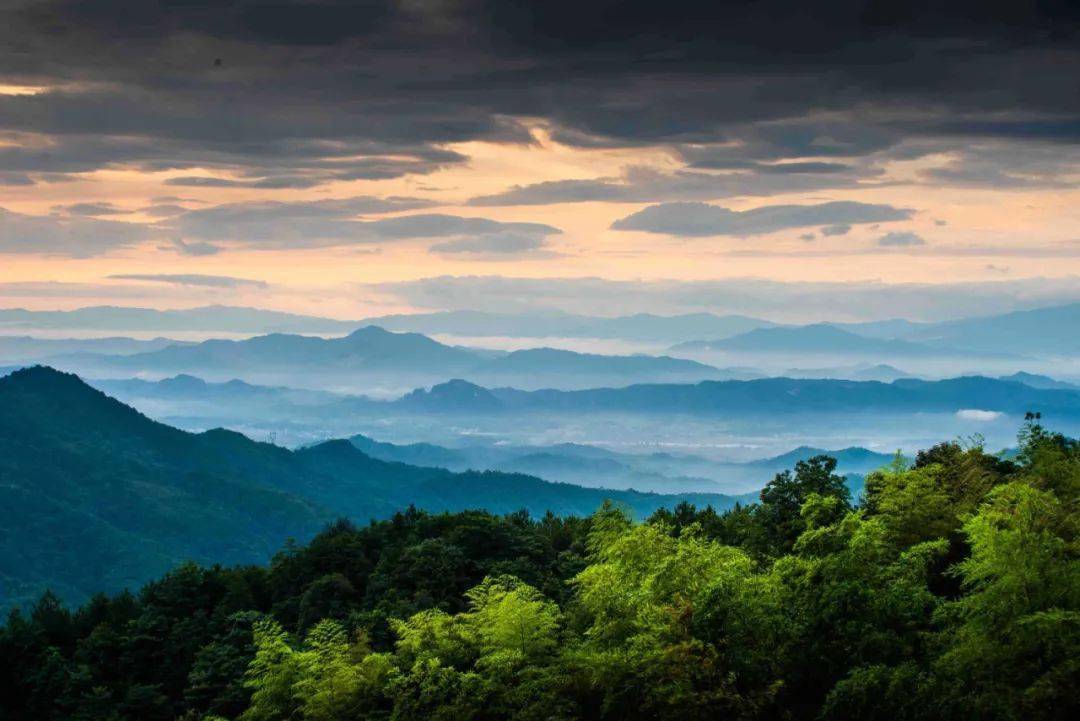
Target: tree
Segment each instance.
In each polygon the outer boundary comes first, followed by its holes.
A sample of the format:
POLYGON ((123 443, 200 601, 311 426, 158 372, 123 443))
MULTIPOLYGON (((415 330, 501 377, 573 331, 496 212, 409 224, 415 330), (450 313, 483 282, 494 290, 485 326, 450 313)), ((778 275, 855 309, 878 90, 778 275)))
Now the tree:
POLYGON ((986 718, 1073 718, 1080 710, 1080 696, 1076 691, 1080 677, 1080 566, 1077 542, 1077 519, 1054 494, 1018 481, 996 488, 982 508, 963 527, 971 547, 971 556, 956 566, 967 594, 949 605, 950 628, 944 633, 946 649, 936 665, 939 674, 956 679, 952 687, 956 706, 969 708, 986 718))
POLYGON ((550 653, 557 646, 559 628, 561 621, 558 607, 532 587, 511 576, 487 577, 481 584, 465 593, 470 605, 468 620, 479 643, 481 654, 478 664, 486 666, 515 665, 531 661, 550 653))
POLYGON ((843 477, 834 473, 837 465, 836 459, 825 455, 820 455, 796 463, 794 475, 789 470, 778 474, 765 486, 760 495, 760 504, 755 513, 756 520, 762 531, 764 552, 776 556, 789 552, 800 535, 807 528, 801 513, 803 505, 812 494, 838 499, 834 509, 834 517, 838 518, 850 509, 850 495, 843 477))

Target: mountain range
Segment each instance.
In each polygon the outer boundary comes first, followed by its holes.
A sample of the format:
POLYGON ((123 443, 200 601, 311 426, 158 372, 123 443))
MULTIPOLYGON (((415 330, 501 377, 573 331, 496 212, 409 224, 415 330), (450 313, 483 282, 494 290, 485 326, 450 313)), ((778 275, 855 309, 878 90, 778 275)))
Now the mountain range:
POLYGON ((940 356, 954 354, 1008 356, 1000 348, 983 351, 977 354, 969 349, 938 344, 932 346, 907 340, 864 336, 825 322, 806 326, 759 328, 731 337, 708 341, 692 341, 673 346, 671 352, 717 351, 740 353, 856 355, 886 358, 940 356))
MULTIPOLYGON (((792 468, 796 462, 820 455, 828 455, 837 459, 839 472, 843 474, 862 475, 891 463, 895 455, 857 447, 832 450, 803 446, 780 455, 744 462, 720 461, 691 453, 650 452, 644 453, 626 453, 590 445, 564 443, 542 446, 529 446, 473 442, 452 448, 426 442, 398 444, 377 441, 365 435, 355 435, 348 440, 369 456, 383 460, 458 470, 479 469, 529 473, 547 479, 594 487, 627 488, 665 493, 678 492, 728 492, 730 487, 755 488, 763 486, 775 473, 792 468)), ((745 499, 753 500, 754 494, 749 494, 745 499)))
POLYGON ((57 365, 89 375, 123 373, 127 375, 188 373, 213 378, 227 378, 295 380, 312 386, 321 378, 361 385, 365 378, 382 384, 415 385, 435 382, 455 376, 467 377, 475 382, 533 388, 548 386, 577 388, 648 381, 684 381, 731 377, 731 373, 691 360, 661 356, 630 355, 622 356, 597 355, 549 348, 538 348, 508 352, 473 349, 447 345, 417 333, 398 333, 367 325, 345 336, 328 338, 279 333, 238 340, 213 339, 194 344, 168 346, 148 352, 108 356, 79 355, 53 358, 57 365))
POLYGON ((84 338, 40 338, 29 336, 16 336, 0 335, 0 363, 23 363, 39 361, 57 356, 85 353, 111 355, 125 355, 155 351, 174 345, 185 345, 183 341, 161 337, 145 340, 122 337, 84 338))
POLYGON ((716 338, 739 334, 757 328, 775 326, 771 321, 740 315, 720 315, 701 313, 666 316, 644 313, 614 317, 599 317, 558 313, 528 315, 518 314, 503 314, 475 311, 448 311, 435 313, 401 314, 368 318, 364 322, 391 330, 479 337, 492 336, 543 338, 548 337, 611 339, 632 341, 670 343, 699 338, 716 338))
POLYGON ((527 391, 505 388, 488 389, 457 379, 431 388, 417 390, 397 400, 397 405, 434 412, 525 411, 678 413, 683 414, 817 412, 950 412, 962 409, 979 409, 1017 415, 1030 410, 1076 417, 1080 412, 1080 390, 1036 388, 1024 383, 977 376, 931 381, 901 378, 892 382, 775 378, 740 381, 705 381, 694 384, 644 384, 618 388, 600 388, 576 391, 543 390, 527 391))
POLYGON ((41 366, 18 370, 0 379, 0 508, 0 606, 26 602, 50 586, 68 601, 84 600, 90 592, 135 587, 184 560, 224 564, 264 562, 290 538, 306 539, 337 516, 361 521, 388 516, 412 504, 436 512, 482 507, 499 514, 525 508, 533 513, 589 514, 608 498, 640 516, 682 500, 723 508, 733 505, 735 498, 717 494, 661 495, 587 488, 544 481, 528 475, 490 472, 458 472, 375 460, 347 441, 329 441, 295 451, 251 440, 238 433, 219 429, 193 434, 153 421, 68 374, 41 366))
MULTIPOLYGON (((500 336, 523 338, 551 337, 607 339, 668 344, 698 341, 709 343, 763 329, 800 327, 747 316, 698 313, 667 316, 648 314, 606 317, 549 312, 529 314, 462 311, 388 315, 359 320, 339 320, 234 306, 213 306, 176 310, 99 306, 67 311, 34 311, 23 309, 0 309, 0 330, 45 330, 154 332, 166 335, 171 331, 199 332, 339 334, 372 324, 388 330, 477 337, 500 336)), ((831 322, 829 326, 863 338, 904 341, 942 350, 998 354, 1068 356, 1080 351, 1080 302, 995 315, 936 322, 924 322, 896 319, 861 322, 831 322)), ((837 336, 838 341, 851 342, 847 337, 837 336)))
POLYGON ((228 411, 269 414, 300 419, 311 415, 329 419, 343 414, 374 417, 400 413, 478 415, 532 412, 677 414, 706 416, 725 414, 751 417, 762 414, 856 412, 890 413, 949 412, 972 408, 1020 416, 1028 410, 1075 418, 1080 415, 1080 388, 1045 376, 1018 374, 1001 378, 974 376, 935 380, 903 378, 888 382, 784 377, 737 381, 706 381, 694 384, 645 384, 574 391, 552 390, 526 391, 508 387, 485 387, 459 378, 416 389, 391 401, 319 391, 255 385, 236 380, 214 384, 184 374, 159 381, 133 380, 92 380, 93 385, 142 408, 149 401, 204 403, 209 410, 216 407, 225 419, 228 411))
POLYGON ((1020 354, 1043 354, 1056 357, 1075 356, 1080 350, 1080 302, 1065 305, 1015 312, 993 316, 969 318, 939 323, 916 326, 901 336, 911 341, 944 348, 959 348, 982 352, 996 352, 1004 350, 1020 354))

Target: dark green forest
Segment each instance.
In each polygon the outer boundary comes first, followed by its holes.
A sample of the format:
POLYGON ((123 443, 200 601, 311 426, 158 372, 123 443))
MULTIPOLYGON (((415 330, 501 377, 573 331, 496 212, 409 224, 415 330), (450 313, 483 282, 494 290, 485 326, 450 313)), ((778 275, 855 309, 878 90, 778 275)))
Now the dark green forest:
POLYGON ((868 476, 862 498, 852 500, 830 457, 816 457, 774 477, 754 504, 719 512, 685 503, 637 523, 610 503, 588 518, 466 512, 433 514, 412 509, 360 528, 346 521, 330 524, 307 545, 288 545, 265 567, 180 566, 133 594, 98 595, 74 611, 48 593, 26 610, 13 612, 0 632, 0 718, 11 721, 237 719, 245 721, 379 719, 1067 719, 1080 712, 1080 563, 1077 556, 1080 442, 1048 431, 1032 416, 1020 432, 1019 453, 1005 461, 972 442, 946 442, 868 476))

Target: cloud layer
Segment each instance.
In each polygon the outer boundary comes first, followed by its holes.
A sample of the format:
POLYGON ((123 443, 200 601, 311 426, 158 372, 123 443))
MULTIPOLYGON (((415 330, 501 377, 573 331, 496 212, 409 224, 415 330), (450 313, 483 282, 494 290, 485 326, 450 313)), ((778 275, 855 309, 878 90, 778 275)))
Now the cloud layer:
MULTIPOLYGON (((0 187, 0 252, 14 268, 3 280, 77 278, 128 275, 138 291, 196 292, 177 278, 228 278, 230 252, 251 250, 252 275, 278 279, 289 262, 312 262, 294 276, 343 283, 343 257, 368 249, 367 277, 414 277, 445 272, 482 272, 486 262, 548 260, 552 276, 604 272, 614 277, 707 273, 701 259, 720 243, 660 243, 625 231, 688 238, 755 238, 725 250, 725 272, 797 277, 817 257, 814 277, 869 277, 883 271, 853 255, 887 255, 908 279, 933 270, 936 282, 988 272, 997 256, 1008 255, 1011 274, 1041 273, 1033 258, 1075 258, 1076 188, 1080 186, 1080 8, 1067 0, 1033 2, 838 0, 809 7, 804 0, 734 0, 651 2, 643 0, 369 0, 181 1, 119 0, 15 0, 0 7, 0 187), (944 219, 922 238, 931 218, 944 219)), ((726 284, 669 286, 612 285, 669 307, 727 306, 726 284)), ((927 315, 933 302, 967 303, 929 287, 893 299, 927 315)), ((834 307, 783 285, 778 297, 825 311, 834 307)), ((393 292, 422 299, 421 281, 393 292)), ((571 308, 586 286, 582 280, 564 301, 571 308)), ((992 306, 1003 295, 975 295, 992 306)))
POLYGON ((851 201, 836 201, 812 205, 769 205, 744 211, 734 211, 720 206, 690 202, 668 203, 651 206, 614 222, 611 227, 616 230, 649 232, 679 236, 730 236, 743 237, 766 234, 789 229, 823 225, 835 226, 905 220, 912 216, 912 210, 881 204, 870 204, 851 201))
MULTIPOLYGON (((747 181, 772 177, 847 176, 854 166, 846 161, 922 143, 944 144, 964 152, 963 138, 1065 144, 1080 138, 1080 104, 1069 80, 1080 74, 1075 2, 1001 4, 970 1, 909 5, 873 0, 839 0, 808 14, 798 0, 641 2, 542 0, 446 0, 442 2, 307 0, 158 3, 139 0, 23 0, 0 9, 0 38, 12 51, 0 58, 0 77, 49 90, 0 96, 0 132, 20 135, 22 143, 0 147, 0 168, 11 182, 48 182, 48 176, 121 166, 177 171, 172 184, 256 188, 304 188, 338 180, 387 178, 427 173, 468 160, 444 146, 461 141, 530 142, 522 118, 541 118, 561 142, 586 147, 671 144, 697 169, 739 169, 747 181)), ((966 183, 965 159, 951 176, 966 183)), ((582 193, 628 192, 598 186, 582 193)))
POLYGON ((900 317, 922 320, 938 320, 1011 311, 1080 300, 1080 279, 1074 276, 1056 279, 1038 278, 1010 281, 952 283, 816 282, 783 282, 754 278, 699 281, 651 280, 616 281, 600 278, 526 278, 495 276, 442 276, 410 281, 376 284, 361 288, 362 293, 376 292, 421 308, 441 309, 533 312, 555 310, 614 315, 642 312, 668 314, 704 311, 753 315, 785 322, 878 320, 900 317))
POLYGON ((270 286, 266 281, 228 276, 197 274, 143 274, 131 273, 129 274, 113 274, 107 277, 111 279, 162 283, 183 286, 193 286, 211 288, 226 288, 231 289, 248 287, 263 289, 270 286))

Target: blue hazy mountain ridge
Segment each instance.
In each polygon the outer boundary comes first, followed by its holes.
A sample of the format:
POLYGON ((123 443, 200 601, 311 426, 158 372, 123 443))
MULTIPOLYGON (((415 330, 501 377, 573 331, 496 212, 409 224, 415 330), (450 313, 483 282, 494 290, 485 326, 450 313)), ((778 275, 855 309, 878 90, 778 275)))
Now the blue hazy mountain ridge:
POLYGON ((797 461, 804 461, 817 455, 827 455, 837 459, 839 470, 858 473, 865 473, 882 467, 894 461, 895 454, 882 453, 861 447, 851 447, 835 450, 830 450, 807 446, 801 446, 786 453, 746 463, 740 465, 780 470, 792 467, 797 461))
POLYGON ((0 329, 47 329, 51 330, 164 332, 171 331, 261 333, 282 332, 305 333, 342 333, 368 325, 374 325, 397 331, 474 336, 598 338, 666 342, 670 343, 704 337, 722 337, 776 324, 767 320, 736 314, 693 313, 665 316, 647 313, 610 317, 579 315, 556 312, 530 313, 495 313, 469 310, 387 315, 357 320, 344 320, 242 307, 218 305, 179 310, 166 310, 113 306, 96 306, 66 311, 37 311, 18 308, 0 310, 0 329))
POLYGON ((944 348, 960 348, 983 352, 993 352, 1005 349, 1019 353, 1035 353, 1053 356, 1072 356, 1080 351, 1080 302, 1064 305, 983 317, 969 318, 917 327, 904 336, 907 340, 944 348))
POLYGON ((718 315, 710 313, 696 313, 667 316, 645 313, 613 317, 600 317, 559 313, 533 314, 503 314, 475 311, 448 311, 434 313, 400 314, 369 318, 362 322, 391 330, 469 336, 546 337, 616 339, 635 341, 675 342, 705 337, 724 337, 775 324, 766 320, 743 315, 718 315))
POLYGON ((313 370, 322 367, 369 368, 373 369, 413 367, 442 367, 454 372, 475 366, 481 358, 477 354, 462 348, 448 346, 416 333, 391 333, 375 326, 365 326, 345 336, 333 338, 277 333, 240 340, 211 339, 191 346, 173 347, 116 359, 114 364, 144 369, 163 368, 204 368, 241 366, 278 368, 303 366, 313 370))
POLYGON ((238 379, 217 383, 209 382, 190 374, 179 374, 174 376, 155 381, 149 381, 142 378, 87 380, 88 384, 113 396, 121 398, 135 398, 182 402, 187 401, 204 401, 210 403, 218 403, 228 401, 275 403, 285 405, 326 406, 338 403, 346 396, 330 392, 299 389, 282 386, 266 386, 248 383, 238 379))
MULTIPOLYGON (((418 465, 433 465, 453 470, 478 469, 524 472, 550 479, 590 486, 625 487, 659 492, 719 490, 721 484, 745 487, 762 486, 776 473, 793 467, 796 462, 820 455, 828 455, 837 459, 839 472, 848 475, 864 475, 893 461, 894 455, 857 447, 834 450, 802 446, 780 455, 744 462, 727 462, 688 453, 675 454, 664 452, 626 453, 588 445, 567 443, 539 446, 470 443, 452 448, 424 442, 399 444, 377 441, 366 435, 355 435, 349 439, 356 447, 375 458, 418 465)), ((754 493, 743 497, 753 501, 754 493)))
MULTIPOLYGON (((732 337, 715 340, 686 342, 673 347, 672 351, 681 352, 706 350, 747 353, 820 354, 848 354, 871 355, 881 357, 917 357, 938 356, 944 353, 957 353, 972 354, 970 350, 962 348, 933 347, 905 340, 863 336, 827 323, 820 323, 805 326, 787 327, 759 328, 732 337)), ((986 350, 986 354, 1001 355, 1012 355, 1002 352, 1000 343, 996 352, 986 350)))
POLYGON ((609 498, 639 516, 682 501, 728 508, 736 499, 718 494, 662 495, 588 488, 550 482, 522 474, 486 472, 461 473, 376 460, 346 441, 330 441, 296 451, 253 441, 238 433, 219 429, 193 434, 154 421, 69 374, 40 366, 18 370, 0 380, 0 606, 28 601, 50 586, 69 602, 82 600, 92 593, 137 586, 184 560, 227 564, 265 562, 289 538, 307 539, 336 516, 362 521, 385 517, 412 504, 435 512, 483 508, 500 514, 527 508, 531 513, 588 514, 609 498))
POLYGON ((874 380, 884 382, 890 382, 899 378, 916 377, 916 374, 910 373, 890 364, 881 363, 877 364, 867 364, 863 363, 849 366, 814 368, 791 368, 778 375, 796 378, 828 378, 854 380, 874 380))
POLYGON ((29 336, 16 336, 0 335, 0 362, 21 362, 38 361, 52 357, 79 354, 125 355, 155 351, 173 345, 187 345, 183 341, 162 337, 145 340, 134 339, 127 337, 79 338, 41 338, 29 336))
POLYGON ((775 378, 741 381, 705 381, 694 384, 641 384, 618 388, 602 388, 574 391, 545 390, 525 391, 508 388, 486 389, 461 380, 417 390, 400 399, 396 404, 434 411, 472 411, 479 407, 521 412, 539 410, 586 412, 595 411, 702 414, 725 413, 771 413, 787 411, 953 411, 974 408, 1013 414, 1034 410, 1049 411, 1075 416, 1080 412, 1080 391, 1036 388, 1020 383, 979 376, 971 376, 940 380, 899 379, 892 382, 775 378))
MULTIPOLYGON (((319 407, 344 404, 353 408, 367 404, 380 408, 390 408, 386 403, 365 397, 324 391, 316 391, 280 386, 267 386, 249 383, 236 379, 223 382, 210 382, 188 374, 178 375, 154 381, 137 378, 88 380, 89 384, 109 394, 123 399, 202 400, 213 402, 228 400, 277 402, 286 410, 291 403, 319 407)), ((434 407, 458 404, 473 408, 504 409, 498 394, 510 393, 514 389, 490 390, 459 378, 430 387, 417 389, 402 397, 396 405, 429 404, 434 407)), ((990 380, 1022 385, 1041 390, 1080 391, 1080 386, 1042 375, 1020 372, 990 380)), ((792 375, 770 380, 831 380, 817 376, 830 369, 793 369, 792 375), (804 378, 802 374, 814 374, 813 378, 804 378)), ((894 374, 898 377, 881 383, 912 377, 894 368, 876 366, 865 369, 867 373, 894 374)), ((0 366, 0 375, 5 375, 23 366, 0 366)), ((973 402, 977 398, 965 398, 973 402)))
POLYGON ((1010 375, 1001 377, 1000 380, 1019 382, 1035 388, 1046 389, 1071 390, 1080 390, 1080 385, 1057 380, 1048 376, 1039 374, 1034 374, 1021 371, 1010 375))
POLYGON ((240 340, 211 339, 197 344, 171 346, 150 352, 119 356, 97 356, 57 357, 53 360, 60 366, 90 376, 106 373, 184 373, 216 377, 232 375, 263 380, 258 374, 275 373, 285 376, 274 381, 316 380, 320 372, 339 377, 379 374, 385 383, 404 382, 413 385, 432 383, 454 376, 467 377, 479 383, 562 387, 585 387, 617 383, 652 381, 656 382, 730 378, 733 374, 692 360, 660 356, 632 355, 600 355, 548 348, 503 352, 446 345, 419 333, 391 332, 376 326, 365 326, 345 336, 328 338, 290 334, 272 334, 240 340))
POLYGON ((932 325, 932 323, 913 321, 901 318, 894 318, 877 321, 851 322, 830 322, 829 324, 846 331, 867 337, 888 339, 903 338, 917 331, 932 325))
POLYGON ((589 354, 550 348, 536 348, 516 351, 492 360, 476 369, 480 373, 538 373, 542 372, 573 373, 592 375, 614 374, 621 375, 669 374, 674 375, 695 375, 719 373, 719 369, 691 360, 661 356, 636 355, 620 356, 589 354))
MULTIPOLYGON (((160 310, 132 307, 98 306, 66 311, 34 311, 18 308, 0 310, 0 329, 98 331, 134 331, 166 334, 170 331, 257 333, 346 333, 364 325, 378 325, 391 330, 470 336, 542 337, 547 336, 648 341, 671 344, 689 341, 713 342, 759 329, 777 327, 794 328, 801 327, 748 316, 698 313, 664 316, 646 313, 614 317, 575 315, 551 311, 532 313, 495 313, 465 310, 381 316, 360 321, 325 318, 234 306, 209 306, 179 310, 160 310)), ((1080 350, 1080 302, 1009 313, 936 322, 919 322, 900 318, 858 322, 830 322, 833 327, 859 336, 888 340, 902 340, 946 349, 998 353, 1066 355, 1080 350)))
POLYGON ((129 380, 92 380, 93 385, 133 402, 142 398, 182 400, 266 402, 280 412, 299 416, 310 413, 325 417, 346 413, 374 414, 409 413, 489 414, 540 411, 652 413, 675 413, 705 415, 723 413, 750 415, 784 412, 880 411, 885 412, 951 412, 971 408, 1014 414, 1035 410, 1074 416, 1080 413, 1080 390, 1047 378, 1045 383, 1024 382, 1024 378, 995 378, 972 376, 940 380, 900 379, 891 382, 781 377, 740 381, 706 381, 690 384, 668 383, 569 391, 551 390, 527 391, 506 387, 488 388, 459 378, 414 390, 394 400, 379 400, 361 396, 255 385, 239 381, 212 383, 184 375, 161 381, 129 380))

